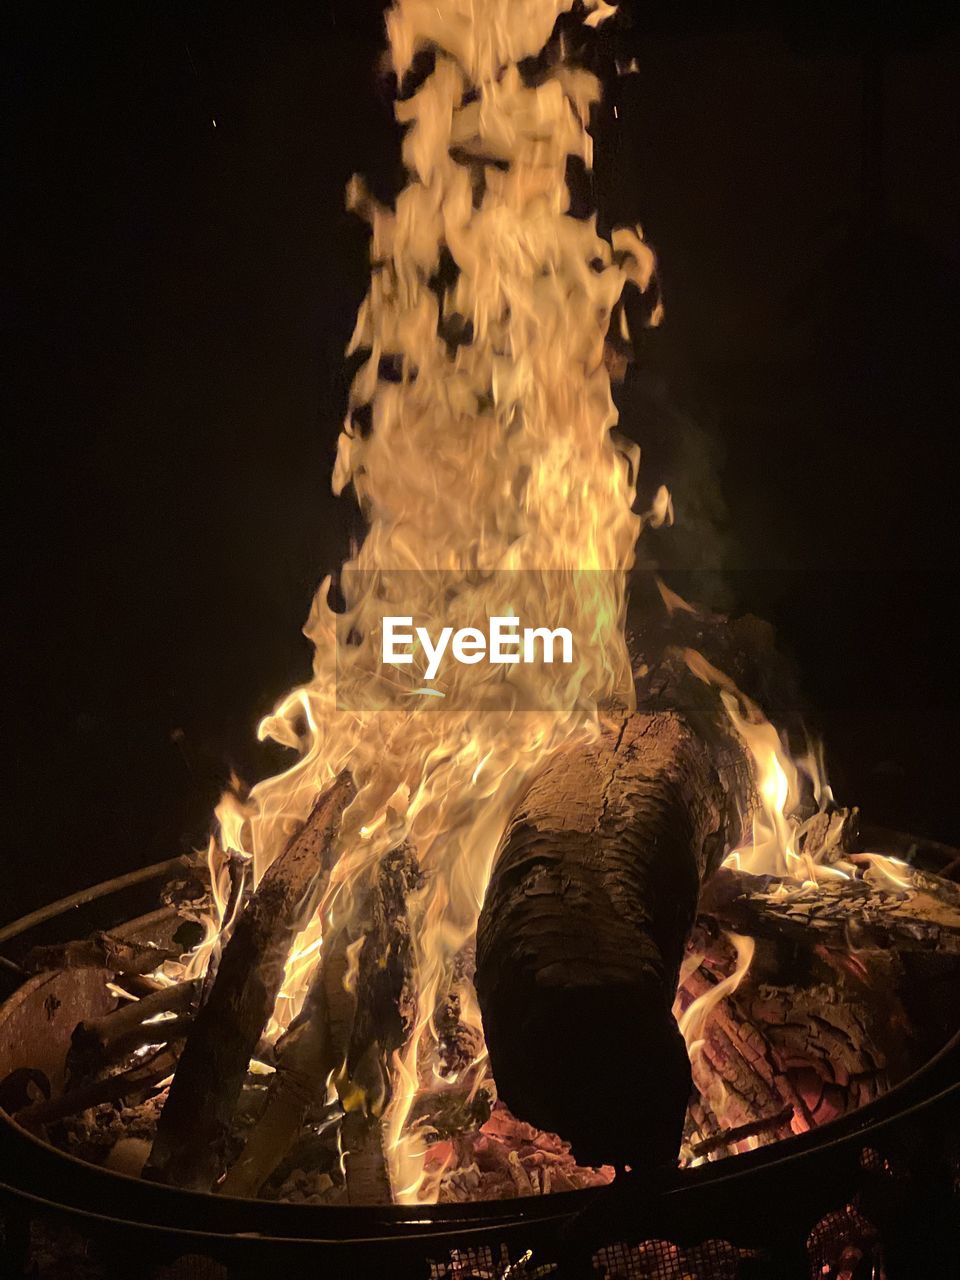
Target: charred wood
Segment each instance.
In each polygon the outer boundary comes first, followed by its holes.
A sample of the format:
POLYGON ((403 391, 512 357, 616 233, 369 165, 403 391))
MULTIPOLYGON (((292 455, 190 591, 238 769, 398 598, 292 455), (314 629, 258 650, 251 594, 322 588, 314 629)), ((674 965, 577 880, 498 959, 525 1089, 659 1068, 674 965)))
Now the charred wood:
POLYGON ((690 1151, 693 1158, 704 1157, 716 1151, 732 1147, 735 1143, 772 1132, 779 1132, 788 1127, 794 1113, 792 1107, 788 1107, 774 1115, 765 1117, 725 1130, 719 1130, 707 1138, 691 1144, 690 1151))
POLYGON ((690 1089, 688 1057, 671 1011, 686 936, 694 920, 700 884, 720 855, 729 800, 707 747, 678 713, 632 715, 596 744, 561 750, 529 789, 503 836, 478 926, 476 984, 493 1073, 501 1097, 515 1114, 545 1130, 565 1135, 580 1163, 662 1164, 676 1158, 690 1089))
POLYGON ((31 949, 24 961, 24 968, 33 973, 50 970, 78 968, 101 968, 115 973, 138 976, 148 974, 168 960, 178 959, 180 949, 161 948, 151 943, 135 943, 105 932, 96 932, 86 939, 31 949))
POLYGON ((229 892, 225 906, 220 932, 210 956, 204 976, 200 1000, 201 1005, 205 1003, 213 987, 223 953, 230 940, 238 918, 240 907, 246 888, 248 877, 252 875, 252 869, 249 858, 233 853, 228 855, 229 892))
POLYGON ((379 866, 375 885, 359 913, 366 929, 355 941, 360 941, 355 986, 348 982, 351 940, 343 929, 327 940, 301 1012, 276 1048, 276 1070, 263 1110, 240 1155, 225 1177, 221 1191, 231 1195, 254 1195, 283 1160, 311 1112, 322 1106, 330 1073, 340 1068, 338 1087, 363 1122, 345 1115, 341 1131, 349 1203, 390 1203, 389 1181, 376 1118, 388 1099, 387 1056, 403 1042, 408 1026, 404 994, 410 979, 409 928, 406 911, 406 896, 420 884, 420 874, 410 850, 403 847, 388 854, 379 866))
POLYGON ((405 844, 387 854, 379 866, 376 882, 360 918, 368 921, 358 959, 355 1008, 347 1044, 346 1075, 357 1082, 365 1092, 365 1109, 381 1113, 389 1099, 388 1062, 391 1054, 403 1045, 412 1026, 414 1010, 410 927, 407 908, 409 896, 422 886, 423 880, 413 852, 405 844))
POLYGON ((67 1092, 58 1097, 32 1105, 16 1113, 15 1118, 18 1124, 31 1129, 51 1125, 66 1117, 102 1104, 128 1102, 148 1094, 173 1072, 177 1061, 178 1051, 175 1046, 169 1045, 124 1071, 67 1092))
POLYGON ((379 1118, 359 1111, 348 1112, 344 1117, 341 1129, 341 1143, 348 1204, 353 1205, 387 1205, 392 1203, 392 1192, 383 1143, 379 1118))
POLYGON ((789 938, 808 945, 820 944, 842 948, 938 951, 960 956, 960 894, 952 883, 903 868, 903 884, 896 884, 881 873, 871 877, 868 864, 867 878, 859 879, 822 879, 816 884, 797 884, 772 876, 757 876, 727 868, 719 869, 704 889, 699 908, 702 915, 742 933, 771 939, 789 938))
POLYGON ((67 1058, 67 1067, 71 1078, 80 1079, 95 1075, 110 1063, 146 1044, 156 1044, 183 1037, 191 1020, 189 1016, 198 988, 198 983, 188 981, 157 990, 136 1001, 130 1001, 100 1018, 80 1022, 74 1030, 67 1058), (171 1015, 161 1021, 149 1021, 160 1015, 171 1015))
POLYGON ((309 991, 302 1010, 278 1045, 276 1071, 267 1094, 263 1110, 248 1137, 240 1155, 228 1171, 219 1189, 223 1195, 254 1196, 281 1162, 299 1135, 310 1109, 322 1104, 329 1075, 336 1066, 335 1049, 330 1032, 323 975, 319 971, 309 991))
POLYGON ((148 1177, 195 1189, 208 1189, 220 1173, 227 1134, 251 1056, 271 1014, 282 982, 284 967, 296 934, 307 924, 317 906, 333 862, 335 841, 343 813, 356 792, 348 775, 342 774, 320 797, 306 823, 267 870, 255 894, 249 900, 224 951, 213 987, 188 1039, 160 1121, 148 1167, 148 1177))

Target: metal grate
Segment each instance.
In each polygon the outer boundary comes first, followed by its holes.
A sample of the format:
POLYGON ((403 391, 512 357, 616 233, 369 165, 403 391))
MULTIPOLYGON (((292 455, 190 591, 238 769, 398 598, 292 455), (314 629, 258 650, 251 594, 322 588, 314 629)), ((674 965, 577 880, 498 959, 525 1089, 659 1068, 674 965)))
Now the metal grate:
MULTIPOLYGON (((738 1249, 726 1240, 712 1239, 696 1245, 682 1248, 666 1240, 652 1240, 634 1244, 620 1242, 604 1246, 594 1257, 592 1271, 594 1280, 737 1280, 744 1275, 743 1262, 760 1257, 758 1251, 738 1249)), ((534 1280, 554 1274, 557 1269, 553 1263, 537 1264, 528 1253, 511 1262, 504 1246, 496 1256, 490 1248, 454 1250, 447 1263, 431 1262, 429 1280, 534 1280)))
POLYGON ((885 1273, 883 1254, 877 1230, 852 1204, 843 1209, 830 1213, 818 1222, 806 1240, 811 1276, 820 1277, 824 1280, 844 1280, 848 1277, 883 1277, 885 1273))
POLYGON ((682 1248, 665 1240, 652 1240, 633 1245, 620 1243, 606 1246, 594 1258, 594 1271, 599 1280, 737 1280, 742 1274, 742 1265, 745 1259, 759 1256, 753 1251, 741 1250, 725 1240, 711 1239, 696 1245, 682 1248))
POLYGON ((487 1247, 452 1250, 447 1263, 430 1262, 429 1280, 499 1280, 505 1267, 509 1265, 509 1260, 502 1251, 499 1259, 495 1260, 493 1250, 487 1247))

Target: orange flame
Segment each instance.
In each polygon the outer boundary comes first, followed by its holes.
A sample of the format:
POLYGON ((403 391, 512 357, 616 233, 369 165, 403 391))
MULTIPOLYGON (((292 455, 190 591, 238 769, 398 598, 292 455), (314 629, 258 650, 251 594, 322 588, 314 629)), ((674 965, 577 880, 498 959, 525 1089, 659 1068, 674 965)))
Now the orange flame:
MULTIPOLYGON (((561 742, 599 733, 598 705, 611 697, 631 706, 633 684, 624 637, 625 578, 644 519, 632 510, 640 450, 611 432, 617 417, 603 354, 609 316, 627 280, 648 284, 654 259, 638 232, 623 232, 614 251, 590 222, 569 217, 565 174, 568 155, 592 162, 587 120, 600 88, 592 74, 557 63, 537 87, 524 85, 516 63, 539 52, 572 0, 397 0, 385 19, 394 69, 401 80, 420 46, 436 48, 435 68, 414 94, 397 105, 409 182, 391 211, 376 204, 356 178, 350 184, 347 203, 371 222, 373 274, 348 350, 367 353, 353 384, 333 475, 335 493, 352 484, 369 524, 365 540, 341 572, 346 613, 335 614, 322 583, 305 629, 315 651, 312 679, 285 698, 257 732, 298 752, 291 769, 256 786, 246 802, 227 795, 218 807, 219 847, 248 855, 258 881, 328 782, 346 766, 358 791, 342 822, 339 856, 322 906, 294 947, 268 1034, 277 1036, 295 1015, 330 936, 350 919, 381 858, 404 839, 414 846, 426 885, 409 903, 418 1007, 413 1033, 391 1064, 393 1097, 383 1121, 395 1198, 403 1203, 435 1197, 439 1174, 424 1178, 425 1133, 407 1121, 426 1072, 436 1080, 433 1011, 450 985, 455 959, 472 937, 500 834, 523 784, 561 742), (434 635, 459 606, 476 616, 544 614, 544 599, 553 625, 577 623, 592 640, 576 664, 507 671, 506 680, 537 679, 543 712, 468 714, 437 699, 415 698, 398 710, 383 682, 417 681, 420 671, 383 675, 378 630, 383 612, 414 616, 434 635), (441 302, 429 284, 446 251, 460 271, 441 302), (451 352, 437 332, 444 316, 456 316, 472 335, 451 352), (354 428, 354 409, 371 404, 374 430, 363 435, 354 428), (455 584, 447 599, 437 599, 436 571, 455 584), (382 360, 392 360, 398 380, 379 378, 382 360), (588 579, 577 570, 608 570, 588 579)), ((219 919, 197 955, 198 968, 210 953, 223 918, 222 887, 214 892, 219 919)), ((669 494, 662 488, 647 519, 660 524, 672 518, 669 494)), ((594 26, 614 11, 601 0, 587 0, 587 23, 594 26)), ((464 999, 462 1017, 479 1030, 477 1002, 464 999)), ((471 666, 450 677, 457 687, 481 678, 471 666)), ((484 1051, 472 1066, 474 1090, 484 1078, 484 1051)))
MULTIPOLYGON (((409 181, 391 210, 377 204, 357 178, 348 187, 348 204, 371 223, 372 278, 347 351, 366 356, 353 382, 332 476, 336 494, 352 485, 368 523, 366 537, 341 571, 345 613, 332 610, 323 581, 304 629, 314 648, 312 677, 285 697, 257 731, 297 753, 292 766, 241 797, 230 791, 217 807, 218 837, 208 850, 215 909, 204 940, 188 962, 188 976, 204 971, 227 919, 226 853, 247 857, 252 887, 307 817, 318 794, 343 768, 351 771, 358 793, 341 821, 338 858, 320 908, 293 948, 267 1035, 275 1039, 296 1015, 329 940, 352 918, 384 855, 408 840, 426 880, 409 904, 417 1005, 412 1033, 390 1063, 392 1098, 382 1120, 395 1200, 406 1203, 435 1199, 443 1164, 425 1172, 428 1132, 409 1118, 420 1088, 453 1086, 438 1070, 434 1011, 450 987, 457 958, 472 938, 500 836, 522 788, 560 743, 596 737, 605 699, 632 706, 633 682, 624 636, 625 582, 642 526, 672 522, 670 494, 662 487, 644 517, 633 512, 640 451, 613 431, 617 418, 603 352, 610 316, 627 281, 644 290, 652 277, 653 256, 638 229, 619 229, 611 243, 597 235, 595 222, 568 216, 567 157, 593 160, 587 123, 600 89, 594 76, 556 60, 534 88, 523 82, 517 63, 540 52, 571 0, 395 0, 385 20, 393 68, 401 81, 421 48, 435 50, 435 67, 413 94, 396 105, 409 181), (446 700, 419 697, 400 706, 389 694, 418 687, 419 665, 384 672, 379 643, 383 613, 416 617, 433 635, 458 617, 545 615, 552 625, 574 626, 591 638, 577 664, 505 669, 504 681, 536 680, 543 712, 469 714, 446 700), (439 298, 434 286, 445 254, 458 270, 439 298), (445 321, 455 319, 464 341, 450 344, 439 335, 445 321), (359 431, 354 413, 370 406, 373 430, 359 431), (438 599, 436 573, 453 586, 438 599)), ((801 768, 828 798, 812 760, 792 763, 772 726, 697 654, 690 667, 722 689, 723 706, 755 762, 760 800, 751 842, 729 855, 740 865, 809 879, 846 870, 814 863, 798 851, 795 807, 801 768)), ((748 940, 731 936, 738 958, 735 972, 683 1015, 684 1035, 695 1048, 711 1009, 743 979, 753 950, 748 940)), ((490 1086, 482 1047, 469 1069, 472 1089, 490 1086)), ((586 24, 595 26, 614 11, 604 0, 586 0, 586 24)), ((489 677, 463 666, 450 677, 455 692, 489 677)), ((479 1008, 465 989, 461 1016, 480 1032, 479 1008)), ((342 1067, 331 1075, 341 1088, 352 1088, 342 1067)), ((354 951, 345 982, 356 981, 354 951)))

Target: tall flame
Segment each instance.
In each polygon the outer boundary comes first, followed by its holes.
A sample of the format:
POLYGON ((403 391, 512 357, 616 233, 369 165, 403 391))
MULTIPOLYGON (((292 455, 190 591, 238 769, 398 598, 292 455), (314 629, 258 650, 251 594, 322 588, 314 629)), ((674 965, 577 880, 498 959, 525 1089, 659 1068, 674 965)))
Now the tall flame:
MULTIPOLYGON (((245 803, 227 795, 218 809, 222 847, 249 855, 258 879, 308 813, 318 792, 345 767, 359 789, 340 830, 343 850, 316 918, 297 942, 270 1030, 276 1036, 297 1012, 310 974, 387 852, 408 839, 426 880, 410 905, 418 1008, 413 1033, 392 1064, 393 1097, 383 1121, 397 1200, 425 1199, 423 1135, 407 1121, 435 1037, 432 1016, 451 979, 455 958, 472 936, 500 835, 520 789, 549 753, 569 738, 598 734, 598 704, 613 696, 630 705, 633 687, 623 628, 625 581, 643 519, 632 510, 640 451, 612 433, 617 417, 603 356, 608 320, 627 279, 649 280, 654 259, 637 232, 621 236, 616 253, 592 221, 570 217, 565 172, 571 154, 591 165, 588 115, 600 92, 595 76, 557 61, 531 87, 516 64, 539 53, 571 0, 397 0, 387 17, 390 54, 401 84, 418 50, 435 49, 434 70, 396 107, 409 181, 391 210, 375 203, 357 178, 348 189, 348 204, 370 221, 372 276, 348 351, 367 354, 351 388, 332 481, 336 493, 352 484, 370 527, 340 576, 346 611, 334 612, 322 583, 305 629, 314 646, 313 678, 286 697, 258 731, 299 753, 291 769, 256 786, 245 803), (543 712, 471 714, 433 698, 413 698, 400 707, 385 697, 378 631, 386 600, 392 613, 413 616, 435 634, 459 605, 476 616, 536 614, 587 628, 594 641, 573 667, 541 667, 543 712), (438 599, 436 573, 443 571, 447 591, 438 599)), ((614 10, 595 0, 585 21, 593 26, 614 10)), ((650 520, 666 519, 670 499, 661 491, 650 520)), ((467 1002, 464 1016, 479 1028, 476 1003, 467 1002)), ((468 681, 474 669, 463 667, 451 680, 468 681)))
MULTIPOLYGON (((381 1120, 395 1199, 406 1204, 435 1198, 444 1163, 425 1161, 427 1134, 411 1117, 417 1093, 454 1084, 438 1067, 436 1015, 473 935, 499 840, 519 793, 558 745, 596 737, 605 700, 633 707, 634 685, 624 637, 625 585, 642 525, 672 521, 671 497, 661 488, 645 517, 633 511, 640 449, 618 436, 604 347, 611 316, 627 282, 646 290, 655 262, 638 229, 618 228, 608 243, 593 222, 569 216, 568 157, 592 163, 589 112, 600 94, 596 77, 563 61, 562 45, 551 44, 528 84, 518 64, 539 54, 575 0, 395 0, 385 20, 393 68, 402 87, 421 52, 433 51, 430 72, 396 104, 408 182, 391 209, 379 205, 356 177, 348 187, 348 205, 371 223, 371 279, 347 352, 363 358, 351 388, 332 479, 336 494, 352 485, 369 528, 339 575, 345 609, 331 607, 329 578, 317 592, 305 630, 314 647, 312 679, 286 696, 257 732, 296 751, 296 763, 242 798, 232 789, 217 806, 219 832, 208 853, 216 916, 184 972, 201 975, 238 908, 243 886, 254 885, 306 819, 321 789, 347 768, 357 788, 339 833, 340 854, 321 905, 292 950, 267 1036, 277 1038, 299 1012, 312 975, 352 921, 386 854, 405 841, 414 849, 424 883, 409 902, 416 1007, 409 1037, 388 1065, 392 1092, 381 1120), (528 617, 590 638, 575 662, 482 674, 474 667, 454 668, 443 699, 401 696, 422 691, 423 652, 406 668, 384 669, 380 644, 385 613, 413 617, 430 632, 498 616, 528 617), (493 677, 515 694, 496 705, 521 704, 524 681, 535 684, 539 711, 470 710, 470 691, 493 677), (233 893, 227 861, 237 854, 244 879, 233 893)), ((804 850, 801 797, 824 809, 833 801, 815 752, 794 761, 776 730, 724 674, 691 649, 684 654, 692 673, 713 686, 752 763, 757 794, 746 837, 727 864, 783 878, 782 889, 859 872, 837 849, 804 850)), ((682 1033, 694 1058, 712 1013, 742 982, 753 958, 753 940, 729 934, 733 970, 696 999, 675 1006, 682 1033)), ((458 986, 462 1020, 478 1032, 468 1088, 490 1087, 476 998, 467 982, 458 986)), ((380 1113, 385 1098, 349 1080, 344 1062, 329 1075, 344 1103, 380 1113)), ((582 21, 595 27, 614 11, 604 0, 585 0, 582 21)), ((356 984, 360 943, 346 945, 345 989, 356 984)), ((900 884, 900 864, 869 854, 871 869, 900 884)), ((661 586, 669 612, 693 608, 661 586)), ((680 986, 701 961, 690 956, 680 986)))

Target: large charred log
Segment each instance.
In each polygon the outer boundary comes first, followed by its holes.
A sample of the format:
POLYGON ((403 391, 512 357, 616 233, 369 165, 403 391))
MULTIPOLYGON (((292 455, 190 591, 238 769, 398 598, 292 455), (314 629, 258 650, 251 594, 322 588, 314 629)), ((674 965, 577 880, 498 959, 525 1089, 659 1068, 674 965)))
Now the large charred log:
POLYGON ((676 712, 630 715, 592 747, 578 745, 559 752, 527 792, 503 837, 478 925, 476 985, 492 1067, 500 1096, 517 1115, 539 1127, 565 1135, 579 1162, 654 1165, 676 1159, 691 1082, 687 1053, 671 1012, 686 937, 694 919, 701 882, 720 859, 731 803, 711 749, 676 712))

